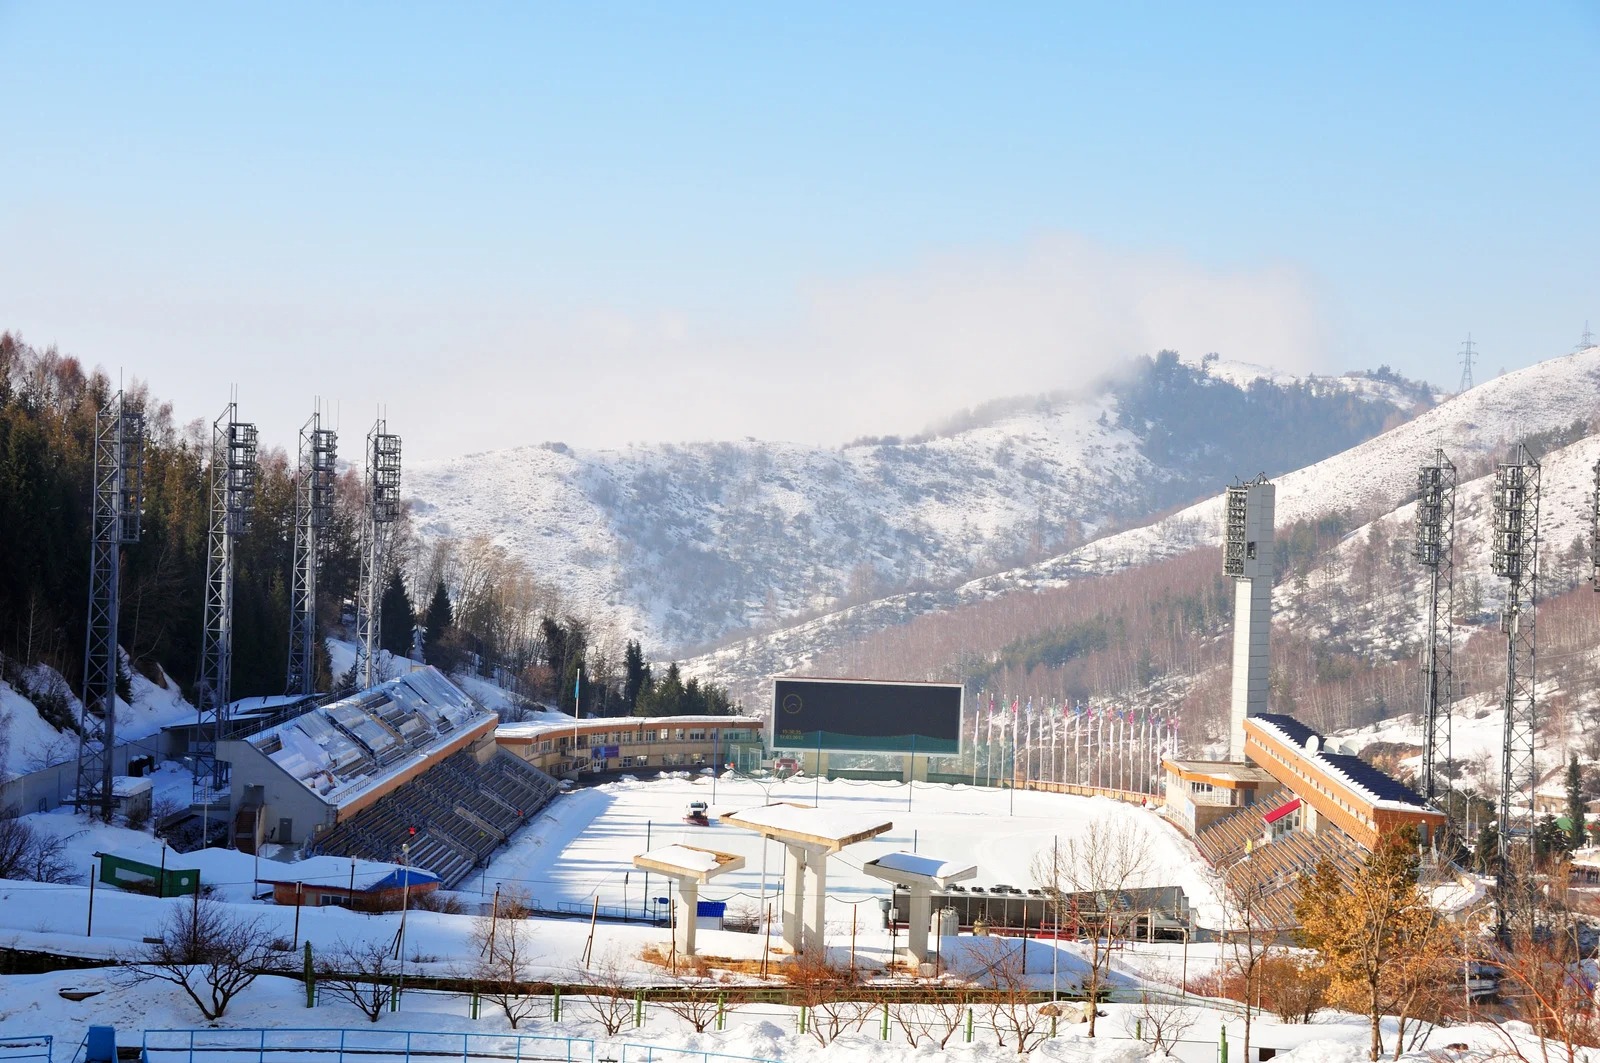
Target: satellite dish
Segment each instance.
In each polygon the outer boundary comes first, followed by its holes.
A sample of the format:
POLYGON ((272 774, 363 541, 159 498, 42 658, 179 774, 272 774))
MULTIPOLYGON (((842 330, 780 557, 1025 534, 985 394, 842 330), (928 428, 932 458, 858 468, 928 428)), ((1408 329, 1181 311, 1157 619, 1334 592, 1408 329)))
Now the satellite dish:
POLYGON ((1321 745, 1319 737, 1315 735, 1309 735, 1304 744, 1307 754, 1314 757, 1319 753, 1321 745))

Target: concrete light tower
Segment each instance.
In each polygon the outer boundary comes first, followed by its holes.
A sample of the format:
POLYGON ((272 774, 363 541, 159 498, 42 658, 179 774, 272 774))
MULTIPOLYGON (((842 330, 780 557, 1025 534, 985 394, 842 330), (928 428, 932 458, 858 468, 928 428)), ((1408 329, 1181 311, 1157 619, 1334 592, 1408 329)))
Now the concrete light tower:
POLYGON ((1230 486, 1226 491, 1224 572, 1236 581, 1229 760, 1244 760, 1244 719, 1268 711, 1269 647, 1275 553, 1274 535, 1275 487, 1263 475, 1254 481, 1230 486))

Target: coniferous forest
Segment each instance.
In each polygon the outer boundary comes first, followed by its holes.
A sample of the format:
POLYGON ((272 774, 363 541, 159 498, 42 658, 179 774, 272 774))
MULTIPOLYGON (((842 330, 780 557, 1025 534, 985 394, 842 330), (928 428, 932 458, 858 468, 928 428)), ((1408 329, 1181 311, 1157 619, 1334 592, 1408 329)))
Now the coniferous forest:
MULTIPOLYGON (((61 729, 75 725, 70 699, 31 669, 46 664, 76 693, 80 689, 88 600, 95 420, 118 387, 106 374, 54 349, 35 349, 10 332, 0 334, 0 675, 61 729)), ((614 649, 616 639, 561 609, 560 598, 517 561, 485 541, 417 541, 402 515, 384 583, 380 642, 394 654, 410 654, 414 626, 421 626, 428 663, 494 676, 527 699, 550 700, 571 711, 576 688, 585 714, 727 712, 729 700, 720 688, 678 681, 675 665, 657 683, 636 642, 614 649)), ((177 424, 171 408, 137 380, 123 386, 126 403, 145 417, 142 538, 122 551, 119 641, 133 667, 156 681, 166 677, 191 696, 200 665, 210 498, 207 471, 212 425, 203 419, 177 424)), ((295 457, 280 446, 262 447, 252 527, 236 552, 232 697, 281 694, 285 682, 295 521, 295 457)), ((331 525, 324 531, 318 589, 319 635, 341 634, 358 589, 363 496, 359 449, 344 446, 331 525)), ((343 684, 319 651, 316 688, 327 691, 343 684)))

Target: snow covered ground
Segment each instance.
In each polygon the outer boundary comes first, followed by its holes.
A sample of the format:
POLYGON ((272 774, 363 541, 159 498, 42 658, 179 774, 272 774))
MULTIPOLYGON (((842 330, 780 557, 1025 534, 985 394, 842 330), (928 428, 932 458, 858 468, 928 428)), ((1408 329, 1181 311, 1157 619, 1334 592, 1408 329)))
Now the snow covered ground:
MULTIPOLYGON (((486 869, 481 888, 529 886, 542 900, 621 902, 625 887, 633 904, 645 893, 630 857, 646 847, 682 842, 746 855, 747 867, 716 882, 728 892, 760 897, 760 842, 745 831, 725 826, 692 828, 679 820, 688 799, 708 800, 714 814, 776 800, 818 802, 824 810, 880 817, 895 824, 887 835, 849 848, 835 860, 830 878, 830 951, 841 964, 851 959, 850 910, 859 904, 853 958, 863 970, 882 969, 892 944, 877 919, 884 884, 859 873, 861 862, 900 848, 978 863, 981 883, 1030 884, 1030 857, 1102 818, 1150 837, 1157 861, 1150 881, 1184 885, 1203 920, 1216 908, 1215 886, 1190 845, 1153 812, 1103 800, 1018 792, 1013 815, 1009 793, 958 786, 847 782, 718 780, 714 799, 708 776, 678 776, 655 781, 613 783, 564 795, 486 869)), ((876 1012, 861 1028, 824 1048, 811 1034, 799 1035, 795 1010, 774 1005, 746 1006, 732 1012, 725 1032, 698 1034, 657 1004, 647 1008, 644 1027, 607 1039, 577 1000, 569 999, 560 1025, 544 1009, 517 1032, 542 1036, 598 1038, 596 1058, 633 1059, 623 1044, 649 1045, 653 1053, 713 1052, 798 1063, 837 1059, 884 1063, 927 1059, 932 1046, 909 1047, 897 1026, 882 1041, 876 1012)), ((67 1059, 91 1022, 116 1024, 124 1044, 137 1043, 143 1030, 201 1026, 199 1015, 175 988, 164 984, 120 985, 115 971, 92 970, 0 978, 0 1038, 43 1033, 58 1038, 56 1059, 67 1059), (81 1003, 58 996, 68 987, 100 991, 81 1003)), ((99 957, 126 957, 187 899, 160 900, 101 886, 95 889, 91 935, 88 886, 0 882, 0 945, 99 957)), ((1066 1024, 1033 1054, 1037 1059, 1102 1063, 1160 1058, 1132 1037, 1141 989, 1171 994, 1225 957, 1223 944, 1156 944, 1119 949, 1111 963, 1117 1003, 1108 1004, 1097 1041, 1088 1042, 1080 1025, 1066 1024)), ((399 914, 366 915, 337 908, 300 910, 254 901, 256 875, 270 875, 275 861, 226 851, 165 855, 169 867, 198 867, 219 900, 264 920, 291 946, 309 941, 319 953, 358 939, 390 944, 401 926, 399 914)), ((351 1006, 328 1000, 307 1011, 299 982, 276 977, 259 980, 229 1011, 220 1027, 373 1027, 351 1006)), ((1365 1030, 1358 1018, 1328 1013, 1311 1025, 1280 1025, 1271 1016, 1257 1020, 1255 1044, 1277 1048, 1292 1063, 1363 1059, 1365 1030)), ((413 911, 406 916, 404 952, 409 972, 449 975, 468 968, 475 916, 413 911)), ((489 1035, 508 1030, 504 1018, 487 1005, 475 1021, 464 996, 408 990, 397 1013, 383 1015, 376 1030, 449 1030, 489 1035)), ((27 818, 31 824, 65 839, 71 864, 88 870, 95 851, 140 851, 159 857, 159 844, 145 834, 90 823, 62 810, 27 818)), ((581 959, 590 931, 588 919, 535 918, 533 977, 573 984, 585 978, 581 959)), ((665 948, 668 932, 657 925, 602 922, 595 928, 594 957, 617 961, 640 984, 658 984, 672 976, 639 958, 647 947, 665 948)), ((1235 1005, 1196 1000, 1193 1027, 1176 1058, 1213 1061, 1222 1027, 1237 1053, 1244 1032, 1235 1005)), ((1074 988, 1086 965, 1081 945, 1033 941, 1026 944, 1029 979, 1035 988, 1074 988)), ((939 947, 946 964, 973 967, 1022 942, 969 936, 943 939, 939 947)), ((1016 1058, 980 1018, 972 1045, 956 1036, 945 1053, 968 1063, 1016 1058)), ((701 931, 702 955, 759 958, 763 937, 729 931, 701 931)), ((1504 1046, 1501 1033, 1482 1027, 1437 1032, 1425 1048, 1458 1042, 1489 1048, 1504 1046)), ((181 789, 188 776, 164 767, 157 784, 181 789)), ((775 892, 782 852, 771 847, 768 889, 775 892)), ((479 894, 470 889, 456 895, 475 909, 479 894)), ((752 977, 712 971, 724 983, 752 977)))
POLYGON ((722 875, 702 889, 702 899, 760 904, 763 866, 767 869, 766 898, 773 899, 782 873, 783 848, 746 830, 717 822, 720 814, 773 802, 797 802, 832 811, 871 814, 893 824, 891 831, 842 851, 829 863, 830 922, 848 932, 852 907, 862 907, 856 921, 863 926, 878 917, 878 899, 888 897, 889 885, 860 871, 863 863, 901 849, 978 865, 978 885, 1010 884, 1024 889, 1035 884, 1030 865, 1038 854, 1048 854, 1053 841, 1074 838, 1095 820, 1107 820, 1148 837, 1155 862, 1145 885, 1182 885, 1201 925, 1218 926, 1222 917, 1215 880, 1192 846, 1157 813, 1105 799, 946 785, 839 780, 723 778, 680 774, 657 781, 618 782, 566 794, 494 859, 476 881, 492 892, 494 882, 514 885, 546 905, 599 903, 642 911, 643 884, 631 858, 647 848, 680 843, 744 856, 744 869, 722 875), (714 825, 699 828, 681 821, 690 800, 708 801, 714 825))

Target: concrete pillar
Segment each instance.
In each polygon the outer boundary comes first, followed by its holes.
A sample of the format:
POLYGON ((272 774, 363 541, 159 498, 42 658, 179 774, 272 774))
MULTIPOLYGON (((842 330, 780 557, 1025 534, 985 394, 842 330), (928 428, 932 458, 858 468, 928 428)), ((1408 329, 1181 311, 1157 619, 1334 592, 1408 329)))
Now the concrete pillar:
POLYGON ((803 770, 809 775, 826 778, 829 764, 829 753, 825 750, 809 750, 802 754, 800 759, 803 770))
POLYGON ((932 901, 931 892, 924 886, 912 884, 909 894, 907 919, 908 923, 907 950, 916 964, 927 963, 929 956, 928 942, 932 910, 932 901))
POLYGON ((675 946, 680 957, 691 957, 695 955, 698 899, 698 883, 681 878, 678 882, 678 911, 674 938, 675 946))
POLYGON ((808 952, 815 950, 816 955, 823 955, 825 932, 826 877, 827 853, 811 851, 806 854, 805 874, 806 904, 807 916, 802 937, 803 949, 808 952))
POLYGON ((786 845, 785 883, 782 912, 782 939, 792 951, 798 953, 802 946, 802 929, 805 893, 805 866, 807 855, 806 850, 798 846, 786 845))
POLYGON ((928 764, 929 758, 923 754, 906 754, 902 761, 902 774, 901 781, 908 783, 913 781, 926 782, 928 778, 928 764))

